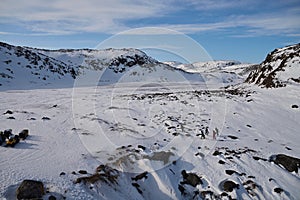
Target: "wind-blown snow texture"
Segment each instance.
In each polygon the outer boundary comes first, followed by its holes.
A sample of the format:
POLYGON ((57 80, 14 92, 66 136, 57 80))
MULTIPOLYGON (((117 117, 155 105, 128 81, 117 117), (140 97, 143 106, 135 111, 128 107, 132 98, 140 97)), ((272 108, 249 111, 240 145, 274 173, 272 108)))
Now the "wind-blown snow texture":
POLYGON ((285 70, 275 74, 284 82, 285 87, 266 89, 253 84, 243 83, 262 71, 263 66, 277 68, 280 59, 276 62, 268 59, 259 65, 242 64, 235 61, 223 61, 200 63, 189 65, 177 63, 161 63, 134 49, 80 50, 44 50, 25 47, 16 47, 1 42, 0 57, 1 61, 0 124, 1 130, 12 128, 15 134, 25 128, 30 130, 29 137, 12 148, 0 146, 0 196, 6 199, 14 199, 16 186, 24 179, 42 180, 48 192, 43 199, 47 199, 51 194, 58 199, 65 197, 69 199, 233 199, 298 199, 300 195, 299 188, 300 178, 298 172, 299 162, 295 171, 285 169, 284 164, 276 165, 274 161, 279 153, 299 158, 300 86, 294 75, 299 72, 299 56, 296 46, 275 50, 279 54, 289 58, 284 63, 285 70), (94 86, 84 78, 87 74, 100 72, 101 78, 94 86), (204 129, 209 126, 209 133, 205 139, 201 139, 200 129, 204 129), (212 129, 219 128, 217 140, 213 140, 212 129), (74 81, 87 87, 72 88, 74 81))

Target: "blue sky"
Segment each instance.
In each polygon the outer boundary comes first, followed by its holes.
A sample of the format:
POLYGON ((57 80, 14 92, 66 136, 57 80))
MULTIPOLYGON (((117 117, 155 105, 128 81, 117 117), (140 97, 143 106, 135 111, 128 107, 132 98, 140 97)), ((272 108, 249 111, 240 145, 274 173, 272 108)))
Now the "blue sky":
MULTIPOLYGON (((169 35, 163 29, 173 30, 186 35, 200 44, 214 60, 239 60, 245 62, 259 63, 265 58, 266 54, 276 48, 300 42, 300 0, 193 0, 180 1, 176 0, 168 0, 164 1, 158 0, 147 1, 129 0, 111 0, 107 1, 97 0, 54 0, 50 1, 38 0, 2 0, 0 6, 0 40, 16 45, 55 49, 60 48, 95 48, 98 44, 116 34, 136 28, 149 27, 163 28, 161 32, 159 28, 154 35, 169 35)), ((160 60, 165 59, 157 53, 148 52, 160 60)), ((182 45, 173 39, 173 48, 182 45)), ((128 47, 136 41, 132 39, 131 43, 125 42, 128 47)), ((141 33, 139 37, 150 37, 146 34, 141 33)), ((185 51, 195 52, 193 47, 185 51)))

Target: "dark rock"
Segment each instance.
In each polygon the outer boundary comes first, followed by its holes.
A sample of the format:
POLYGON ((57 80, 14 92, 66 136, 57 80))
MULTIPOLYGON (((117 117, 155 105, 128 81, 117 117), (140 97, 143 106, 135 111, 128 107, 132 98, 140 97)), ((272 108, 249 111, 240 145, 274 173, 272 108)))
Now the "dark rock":
POLYGON ((220 164, 224 164, 226 163, 222 160, 219 160, 218 163, 220 164))
POLYGON ((36 120, 36 118, 32 117, 28 119, 26 120, 36 120))
POLYGON ((29 136, 29 130, 28 129, 24 129, 19 133, 19 137, 24 140, 29 136))
POLYGON ((297 105, 293 105, 290 107, 295 108, 299 108, 299 106, 297 105))
POLYGON ((65 172, 61 172, 60 175, 61 176, 66 175, 66 173, 65 172))
POLYGON ((211 155, 215 156, 223 154, 217 150, 211 155))
POLYGON ((13 119, 14 121, 15 117, 11 116, 6 119, 13 119))
POLYGON ((298 173, 298 169, 300 165, 300 159, 298 158, 293 157, 282 154, 277 154, 279 155, 274 155, 270 157, 269 161, 273 161, 274 163, 278 165, 282 165, 284 168, 290 172, 296 171, 294 172, 298 173))
POLYGON ((50 196, 49 196, 48 200, 56 200, 56 197, 52 195, 50 196))
POLYGON ((229 195, 225 192, 223 192, 219 195, 222 196, 227 196, 229 195))
POLYGON ((219 186, 220 186, 220 189, 225 191, 228 192, 232 192, 233 190, 233 189, 237 188, 238 190, 239 186, 239 185, 234 182, 230 180, 224 180, 226 181, 222 181, 219 186))
POLYGON ((231 175, 235 173, 237 174, 239 173, 233 170, 225 170, 225 173, 229 175, 231 175))
POLYGON ((7 110, 4 114, 3 112, 4 116, 6 114, 13 114, 13 111, 9 110, 7 110))
POLYGON ((42 117, 42 120, 50 120, 50 118, 48 117, 42 117))
POLYGON ((181 195, 184 195, 182 196, 186 195, 185 188, 181 185, 179 183, 178 188, 181 193, 181 195))
POLYGON ((230 138, 230 139, 237 140, 239 138, 236 136, 230 135, 226 136, 230 138))
POLYGON ((284 190, 281 188, 274 188, 274 192, 279 193, 279 194, 283 192, 284 190))
POLYGON ((132 186, 136 188, 139 193, 142 194, 142 190, 140 189, 140 185, 137 183, 132 183, 132 186))
POLYGON ((138 145, 138 149, 139 148, 143 150, 145 150, 147 148, 141 145, 138 145))
POLYGON ((147 176, 148 172, 146 171, 136 176, 131 178, 132 180, 136 181, 140 180, 144 178, 147 179, 148 177, 147 176))
POLYGON ((18 188, 16 192, 17 199, 35 199, 42 198, 42 197, 45 193, 43 183, 39 181, 29 180, 24 180, 18 188))
POLYGON ((290 151, 291 150, 293 150, 291 148, 287 147, 285 147, 286 149, 290 151))
POLYGON ((9 138, 12 134, 12 129, 6 129, 8 130, 4 130, 3 134, 6 139, 10 139, 9 138))
POLYGON ((253 159, 256 160, 260 160, 267 161, 267 159, 255 156, 253 156, 253 159))
POLYGON ((78 173, 83 174, 87 174, 87 171, 85 170, 79 170, 78 173))
POLYGON ((181 173, 183 177, 183 182, 182 180, 181 184, 187 184, 192 186, 195 187, 199 184, 203 184, 203 183, 199 176, 194 173, 188 173, 184 170, 183 169, 181 173))

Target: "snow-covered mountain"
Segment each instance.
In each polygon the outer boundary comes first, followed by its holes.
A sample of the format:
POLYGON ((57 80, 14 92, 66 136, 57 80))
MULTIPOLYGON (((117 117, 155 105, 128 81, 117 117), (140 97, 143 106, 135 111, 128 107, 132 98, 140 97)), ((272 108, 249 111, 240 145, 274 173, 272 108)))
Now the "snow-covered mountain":
MULTIPOLYGON (((103 50, 81 49, 76 50, 70 49, 50 50, 30 48, 28 47, 13 46, 5 43, 0 43, 0 61, 1 65, 0 72, 0 88, 9 87, 10 89, 39 88, 72 87, 76 78, 89 79, 90 74, 98 73, 99 84, 110 84, 120 82, 174 82, 197 81, 203 82, 202 77, 198 74, 187 73, 181 70, 177 70, 165 64, 161 63, 150 57, 140 50, 134 49, 107 49, 103 50)), ((85 80, 84 84, 87 84, 85 80)))
POLYGON ((189 64, 185 64, 177 62, 163 62, 177 69, 179 69, 192 73, 200 73, 207 83, 214 83, 219 82, 224 84, 225 85, 232 85, 237 84, 243 82, 245 76, 247 76, 251 71, 255 69, 257 65, 254 64, 242 63, 238 61, 231 61, 229 60, 225 61, 216 61, 198 62, 189 64))
MULTIPOLYGON (((123 199, 127 200, 160 199, 198 200, 261 199, 299 199, 300 194, 299 157, 300 85, 295 80, 299 71, 299 56, 297 46, 284 48, 271 53, 273 57, 259 65, 242 64, 235 61, 217 61, 187 65, 173 62, 161 63, 151 58, 141 51, 133 49, 79 50, 47 50, 12 46, 1 42, 0 57, 1 61, 0 94, 0 131, 11 132, 17 134, 24 129, 29 129, 29 136, 11 148, 5 144, 8 140, 1 132, 0 157, 0 199, 10 200, 20 196, 20 184, 27 179, 41 181, 41 199, 72 199, 123 199), (286 82, 286 87, 267 89, 245 82, 247 77, 260 76, 261 69, 269 63, 272 68, 283 62, 282 67, 285 71, 276 71, 275 78, 286 82), (74 81, 83 83, 91 78, 93 74, 100 78, 97 87, 73 87, 74 81), (208 82, 216 86, 212 88, 205 86, 208 82), (188 85, 177 81, 188 80, 188 85), (193 81, 201 83, 190 86, 193 81)), ((35 190, 26 188, 31 195, 35 190)))
POLYGON ((276 49, 267 55, 266 59, 259 65, 255 71, 251 72, 246 81, 246 82, 250 83, 254 83, 262 87, 271 88, 283 87, 289 84, 300 83, 300 44, 296 44, 279 49, 276 49))

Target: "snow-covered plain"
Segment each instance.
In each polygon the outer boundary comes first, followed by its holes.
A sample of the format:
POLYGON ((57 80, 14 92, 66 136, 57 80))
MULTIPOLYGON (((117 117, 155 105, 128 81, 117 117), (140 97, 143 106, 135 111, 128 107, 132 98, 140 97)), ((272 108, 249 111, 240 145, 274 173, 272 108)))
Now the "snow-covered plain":
MULTIPOLYGON (((0 94, 0 130, 12 129, 15 134, 25 128, 29 129, 30 135, 26 140, 22 141, 13 148, 0 146, 0 196, 5 199, 14 199, 16 186, 24 179, 42 180, 48 192, 43 198, 47 200, 49 195, 53 195, 60 199, 64 197, 68 199, 235 199, 299 199, 300 195, 299 185, 300 181, 299 173, 290 172, 268 160, 271 155, 284 154, 296 157, 300 154, 299 133, 300 109, 291 105, 300 105, 299 84, 288 84, 285 88, 267 89, 243 83, 246 74, 235 74, 238 78, 233 81, 238 86, 222 87, 228 85, 219 72, 208 72, 214 77, 206 84, 201 78, 197 81, 174 82, 170 81, 157 82, 150 79, 146 82, 138 80, 129 83, 120 81, 111 84, 85 87, 71 87, 61 88, 57 85, 53 88, 35 89, 36 84, 31 84, 32 88, 13 90, 11 85, 3 85, 0 94), (202 184, 188 185, 189 180, 185 180, 182 170, 200 177, 202 184), (240 186, 232 191, 224 192, 221 182, 231 180, 240 186), (209 133, 205 139, 201 139, 200 130, 209 127, 209 133), (77 179, 102 173, 95 182, 90 179, 77 179), (214 141, 212 131, 215 127, 219 129, 220 135, 214 141), (281 193, 274 192, 275 187, 283 189, 281 193), (96 168, 101 164, 106 165, 97 172, 96 168), (80 174, 78 170, 86 170, 88 174, 80 174), (4 114, 9 109, 13 114, 4 114)), ((237 69, 241 72, 240 67, 230 66, 231 70, 237 69)), ((80 84, 80 76, 76 81, 80 84)))

